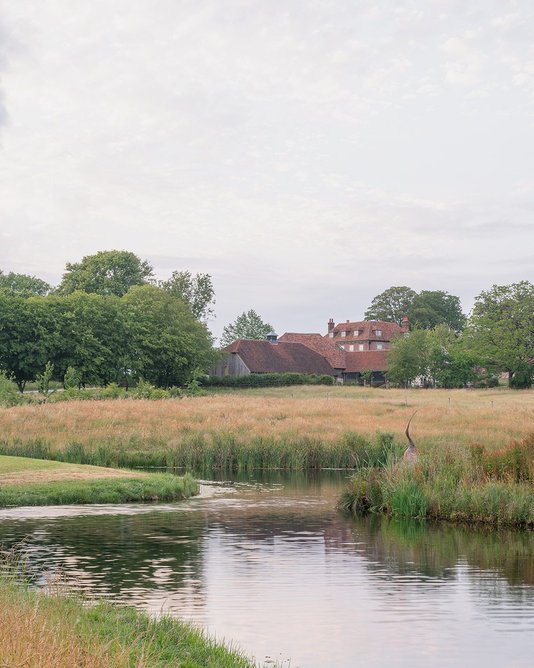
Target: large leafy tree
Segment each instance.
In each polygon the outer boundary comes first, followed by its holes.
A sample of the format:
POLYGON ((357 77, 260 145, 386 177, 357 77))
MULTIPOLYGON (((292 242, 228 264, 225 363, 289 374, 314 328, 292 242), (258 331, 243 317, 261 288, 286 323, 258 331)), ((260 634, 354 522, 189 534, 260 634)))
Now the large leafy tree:
POLYGON ((62 378, 69 366, 76 370, 79 381, 82 385, 93 384, 103 385, 113 382, 122 382, 128 362, 129 334, 127 329, 119 297, 76 292, 58 300, 62 315, 61 323, 62 331, 61 342, 57 349, 56 357, 54 361, 56 374, 62 378))
POLYGON ((531 387, 533 379, 534 367, 534 285, 528 281, 521 281, 516 283, 501 286, 495 285, 489 290, 481 292, 476 298, 475 305, 471 314, 468 333, 473 347, 482 358, 485 365, 493 370, 508 372, 511 386, 520 387, 531 387))
POLYGON ((0 294, 0 368, 8 373, 15 381, 20 391, 24 390, 26 382, 34 380, 38 374, 43 371, 47 362, 53 359, 56 354, 60 338, 60 324, 58 313, 48 307, 48 302, 51 298, 33 297, 28 299, 6 294, 0 294))
POLYGON ((211 277, 208 273, 198 273, 194 275, 188 270, 183 271, 174 271, 169 279, 158 283, 161 288, 172 295, 181 299, 188 304, 193 314, 196 319, 205 322, 213 315, 214 311, 212 306, 215 302, 214 298, 215 294, 211 277))
POLYGON ((415 296, 409 309, 407 314, 412 324, 417 327, 425 329, 432 329, 438 325, 443 324, 447 325, 450 329, 456 332, 462 331, 466 322, 466 317, 462 312, 460 300, 457 296, 451 295, 444 291, 431 291, 423 290, 415 296))
POLYGON ((39 296, 43 296, 49 293, 52 289, 50 285, 43 280, 33 276, 11 272, 4 274, 0 269, 0 290, 4 291, 10 294, 17 295, 22 297, 39 296))
POLYGON ((393 341, 391 350, 388 353, 388 367, 387 376, 388 380, 397 385, 408 386, 418 377, 426 378, 428 374, 428 337, 426 331, 415 329, 407 336, 399 337, 393 341))
POLYGON ((153 268, 146 260, 142 260, 132 252, 112 250, 110 251, 101 251, 93 255, 85 256, 79 263, 67 263, 65 272, 58 288, 58 293, 64 295, 79 291, 104 295, 112 295, 120 297, 127 293, 131 287, 149 282, 153 275, 153 268))
POLYGON ((158 386, 165 387, 182 384, 188 381, 197 369, 207 370, 214 360, 212 341, 206 326, 194 318, 188 305, 182 300, 155 286, 147 285, 132 288, 120 301, 124 304, 129 340, 130 368, 133 374, 143 378, 158 386))
POLYGON ((417 293, 407 286, 393 286, 378 295, 374 297, 369 308, 365 311, 364 318, 367 320, 382 320, 388 322, 394 322, 401 326, 402 318, 408 314, 414 299, 417 293))
POLYGON ((223 332, 220 338, 221 346, 226 346, 238 339, 265 339, 268 333, 273 330, 272 325, 263 321, 261 317, 252 309, 238 316, 234 322, 229 324, 223 328, 223 332))
POLYGON ((477 376, 477 367, 479 359, 475 352, 468 349, 465 342, 465 337, 459 336, 446 325, 442 324, 427 332, 426 351, 428 374, 435 386, 446 388, 455 388, 464 387, 467 383, 475 380, 477 376))

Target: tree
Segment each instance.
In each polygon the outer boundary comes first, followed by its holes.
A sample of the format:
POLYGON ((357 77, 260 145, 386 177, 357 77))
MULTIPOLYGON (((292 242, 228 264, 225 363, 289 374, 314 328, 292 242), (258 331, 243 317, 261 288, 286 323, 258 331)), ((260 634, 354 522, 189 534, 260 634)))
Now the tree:
POLYGON ((171 276, 167 281, 160 281, 158 284, 162 289, 187 303, 196 319, 205 322, 213 315, 214 311, 211 307, 215 302, 214 297, 214 290, 211 277, 209 274, 198 273, 193 276, 190 271, 174 271, 171 276))
POLYGON ((417 293, 407 286, 393 286, 378 295, 374 297, 369 308, 365 312, 364 316, 365 320, 382 320, 388 322, 394 322, 401 326, 403 317, 408 315, 413 301, 417 293))
POLYGON ((476 379, 477 375, 476 369, 480 361, 474 352, 469 350, 466 346, 464 337, 459 336, 446 325, 442 324, 427 332, 427 353, 428 373, 434 385, 445 388, 455 388, 464 387, 467 383, 476 379))
POLYGON ((132 252, 113 250, 109 251, 101 251, 93 255, 86 256, 78 263, 67 263, 65 272, 58 290, 58 294, 65 295, 78 291, 103 295, 124 296, 132 286, 146 284, 153 275, 153 268, 147 261, 143 261, 132 252))
POLYGON ((12 272, 5 274, 0 270, 0 289, 10 294, 22 297, 39 296, 44 296, 50 292, 52 288, 48 283, 36 277, 24 274, 20 274, 12 272))
POLYGON ((187 304, 156 286, 146 285, 132 288, 121 300, 125 310, 129 342, 130 368, 133 374, 159 387, 166 387, 186 384, 199 369, 206 371, 212 364, 215 358, 211 337, 205 325, 196 320, 187 304))
POLYGON ((76 371, 81 386, 92 384, 105 385, 111 382, 121 382, 124 377, 124 369, 129 363, 128 351, 129 343, 129 336, 121 303, 118 297, 76 292, 67 296, 57 298, 62 313, 61 324, 61 341, 56 350, 55 359, 51 358, 57 370, 58 379, 63 379, 69 367, 73 367, 76 371))
POLYGON ((512 387, 530 387, 533 381, 534 365, 534 285, 527 280, 507 285, 494 285, 490 290, 481 292, 476 298, 474 307, 470 319, 468 333, 472 347, 481 357, 485 366, 496 371, 504 371, 509 373, 509 382, 512 387))
POLYGON ((402 336, 397 338, 392 342, 392 346, 388 354, 388 364, 387 379, 396 385, 409 386, 417 377, 427 378, 428 374, 428 333, 424 330, 416 329, 410 332, 409 336, 402 336))
POLYGON ((223 332, 220 338, 220 343, 223 347, 238 339, 265 339, 268 333, 273 330, 272 325, 264 322, 261 317, 252 309, 247 312, 243 312, 234 322, 229 324, 223 328, 223 332))
POLYGON ((465 326, 466 318, 461 309, 461 304, 459 298, 444 291, 430 291, 424 290, 415 296, 409 309, 407 314, 413 326, 425 329, 432 329, 438 325, 445 324, 452 330, 456 332, 462 331, 465 326))

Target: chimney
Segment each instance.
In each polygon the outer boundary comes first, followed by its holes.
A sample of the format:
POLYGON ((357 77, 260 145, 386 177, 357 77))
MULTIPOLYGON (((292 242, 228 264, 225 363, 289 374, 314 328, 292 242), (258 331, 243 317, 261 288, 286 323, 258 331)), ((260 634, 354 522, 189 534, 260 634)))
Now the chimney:
POLYGON ((277 340, 278 336, 277 335, 274 331, 272 331, 268 333, 266 337, 267 341, 274 345, 277 345, 278 341, 277 340))
POLYGON ((334 328, 335 326, 333 318, 330 318, 328 322, 328 332, 331 332, 334 328))
POLYGON ((404 334, 405 334, 409 333, 410 327, 409 320, 408 316, 403 316, 402 319, 401 324, 401 328, 404 334))

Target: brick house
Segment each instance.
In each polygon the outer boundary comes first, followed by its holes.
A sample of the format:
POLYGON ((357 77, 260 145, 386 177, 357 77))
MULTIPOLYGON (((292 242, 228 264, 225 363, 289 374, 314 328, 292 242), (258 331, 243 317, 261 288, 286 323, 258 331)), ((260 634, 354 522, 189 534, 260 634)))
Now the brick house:
POLYGON ((315 350, 327 358, 336 371, 336 377, 342 382, 362 382, 362 375, 371 372, 371 381, 376 384, 385 382, 385 373, 387 369, 387 352, 391 347, 391 341, 396 337, 405 334, 409 331, 409 323, 408 318, 404 318, 401 327, 395 323, 380 321, 347 321, 336 325, 332 317, 328 322, 328 330, 326 335, 314 334, 286 333, 280 337, 280 341, 300 342, 315 350))

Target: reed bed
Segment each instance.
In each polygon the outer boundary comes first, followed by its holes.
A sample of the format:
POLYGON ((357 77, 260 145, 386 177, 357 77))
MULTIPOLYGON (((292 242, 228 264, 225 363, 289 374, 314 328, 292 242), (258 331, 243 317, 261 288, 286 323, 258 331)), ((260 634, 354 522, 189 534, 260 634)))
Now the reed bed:
POLYGON ((202 470, 215 467, 235 469, 284 467, 288 468, 355 467, 355 458, 360 463, 375 448, 380 448, 380 433, 392 434, 397 445, 404 442, 403 432, 409 416, 419 410, 412 426, 413 435, 422 451, 479 441, 490 449, 499 449, 512 439, 524 437, 534 426, 534 391, 518 392, 500 388, 489 390, 389 390, 352 387, 328 387, 314 386, 217 392, 205 397, 155 401, 147 400, 70 401, 53 404, 25 405, 0 410, 0 452, 73 462, 112 466, 184 466, 202 470))
POLYGON ((428 453, 419 457, 416 462, 391 459, 385 467, 363 467, 353 476, 349 488, 340 500, 340 507, 358 514, 382 513, 399 518, 413 518, 528 528, 534 528, 534 433, 519 442, 513 442, 499 451, 487 451, 482 445, 474 444, 468 449, 452 447, 440 452, 428 453))

